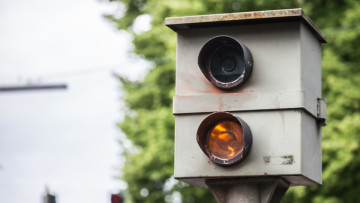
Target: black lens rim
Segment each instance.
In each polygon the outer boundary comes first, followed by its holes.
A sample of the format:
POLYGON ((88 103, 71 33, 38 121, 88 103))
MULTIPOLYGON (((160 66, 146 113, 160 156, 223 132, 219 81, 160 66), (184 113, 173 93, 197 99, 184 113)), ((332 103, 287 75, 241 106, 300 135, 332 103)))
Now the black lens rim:
POLYGON ((247 46, 232 37, 224 35, 221 35, 214 37, 207 41, 203 46, 199 53, 198 58, 198 64, 202 72, 207 79, 211 83, 218 88, 226 90, 233 89, 239 87, 246 82, 249 78, 252 72, 253 66, 253 60, 252 55, 250 51, 247 46), (216 50, 223 46, 228 46, 228 45, 237 47, 237 48, 241 49, 243 53, 242 57, 244 62, 244 66, 242 74, 234 80, 229 82, 224 82, 216 79, 212 73, 211 66, 211 58, 216 50))

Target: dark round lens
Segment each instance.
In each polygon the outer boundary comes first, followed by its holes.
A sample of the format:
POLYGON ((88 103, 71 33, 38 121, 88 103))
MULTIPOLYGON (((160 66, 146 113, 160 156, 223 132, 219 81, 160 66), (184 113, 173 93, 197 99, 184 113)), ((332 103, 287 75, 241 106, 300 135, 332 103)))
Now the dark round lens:
POLYGON ((206 78, 210 82, 216 87, 224 90, 228 90, 239 87, 246 82, 249 78, 251 74, 253 65, 253 61, 251 53, 249 49, 242 43, 234 38, 225 35, 221 35, 212 38, 205 43, 201 49, 199 53, 198 59, 198 63, 199 67, 206 78))
POLYGON ((211 73, 216 80, 226 83, 235 81, 236 80, 243 74, 245 65, 242 49, 238 47, 231 45, 223 45, 215 50, 211 56, 210 59, 210 69, 211 73))
POLYGON ((235 59, 234 59, 231 57, 227 57, 223 59, 221 63, 221 67, 225 72, 229 72, 233 71, 236 65, 236 63, 235 59))

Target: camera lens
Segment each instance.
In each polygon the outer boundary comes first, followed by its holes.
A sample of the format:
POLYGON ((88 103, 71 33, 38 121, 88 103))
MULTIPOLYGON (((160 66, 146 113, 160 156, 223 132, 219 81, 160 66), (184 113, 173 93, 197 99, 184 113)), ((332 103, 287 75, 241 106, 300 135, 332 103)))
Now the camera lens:
POLYGON ((252 71, 252 66, 253 62, 251 53, 245 45, 230 36, 217 36, 209 40, 202 48, 199 54, 198 61, 199 66, 204 75, 212 84, 221 89, 231 89, 240 86, 247 81, 252 71))
POLYGON ((229 72, 233 71, 236 65, 236 61, 231 57, 228 57, 224 58, 221 62, 221 67, 225 72, 229 72))
POLYGON ((224 45, 215 50, 210 58, 210 71, 214 78, 219 81, 222 82, 226 83, 231 82, 239 78, 244 71, 244 60, 242 56, 243 55, 242 50, 234 46, 230 45, 224 45))

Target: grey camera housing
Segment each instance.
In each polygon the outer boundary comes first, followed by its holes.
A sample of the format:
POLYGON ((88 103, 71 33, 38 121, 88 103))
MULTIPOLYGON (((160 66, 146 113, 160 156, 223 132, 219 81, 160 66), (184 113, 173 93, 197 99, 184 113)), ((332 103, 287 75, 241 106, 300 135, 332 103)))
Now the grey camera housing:
POLYGON ((176 178, 197 186, 206 187, 205 179, 226 178, 267 177, 271 176, 282 177, 292 185, 316 185, 322 183, 322 168, 321 127, 326 124, 326 103, 321 94, 321 43, 328 42, 325 37, 308 17, 303 13, 302 9, 279 10, 195 16, 166 18, 165 24, 172 29, 177 32, 176 88, 173 107, 173 112, 175 116, 175 169, 174 174, 176 178), (250 127, 253 137, 252 148, 246 159, 237 165, 229 167, 223 167, 211 162, 198 145, 196 139, 196 134, 201 121, 210 114, 218 111, 225 111, 243 119, 250 127), (251 52, 253 60, 253 69, 251 75, 246 83, 237 88, 225 91, 214 86, 204 75, 198 65, 198 56, 202 47, 209 39, 222 35, 229 36, 245 44, 251 52))

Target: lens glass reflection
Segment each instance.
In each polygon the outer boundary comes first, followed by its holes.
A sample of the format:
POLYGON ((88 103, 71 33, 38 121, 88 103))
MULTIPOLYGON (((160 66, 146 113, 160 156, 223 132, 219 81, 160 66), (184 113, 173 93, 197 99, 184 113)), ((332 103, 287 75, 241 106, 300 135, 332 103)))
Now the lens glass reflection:
POLYGON ((227 83, 232 82, 236 80, 243 74, 245 66, 245 64, 243 56, 243 52, 241 48, 233 45, 223 45, 216 49, 213 53, 210 58, 210 69, 211 73, 215 79, 221 82, 227 83))
POLYGON ((242 132, 243 130, 240 124, 236 122, 232 121, 222 121, 217 124, 214 127, 211 131, 208 138, 208 148, 212 154, 221 159, 230 159, 238 155, 243 150, 244 144, 243 136, 242 132))

